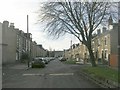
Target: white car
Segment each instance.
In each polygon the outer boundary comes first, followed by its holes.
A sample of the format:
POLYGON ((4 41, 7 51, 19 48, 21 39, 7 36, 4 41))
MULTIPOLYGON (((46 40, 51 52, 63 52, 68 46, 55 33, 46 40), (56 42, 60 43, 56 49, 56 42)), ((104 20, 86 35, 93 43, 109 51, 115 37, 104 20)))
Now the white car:
POLYGON ((63 58, 63 57, 59 57, 58 60, 64 59, 63 58))
POLYGON ((82 59, 80 59, 80 60, 75 63, 77 64, 84 64, 84 60, 82 59))

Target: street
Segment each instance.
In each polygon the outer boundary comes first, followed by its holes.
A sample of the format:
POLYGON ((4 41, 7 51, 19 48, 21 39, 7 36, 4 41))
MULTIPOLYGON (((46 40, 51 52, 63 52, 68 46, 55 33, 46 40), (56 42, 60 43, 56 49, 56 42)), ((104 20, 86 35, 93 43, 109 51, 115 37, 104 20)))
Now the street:
POLYGON ((100 87, 89 81, 79 75, 78 72, 83 65, 72 65, 64 64, 58 60, 54 60, 47 64, 46 67, 41 69, 37 68, 32 68, 28 70, 25 68, 28 66, 12 66, 9 68, 7 68, 3 67, 2 87, 5 88, 100 88, 100 87))

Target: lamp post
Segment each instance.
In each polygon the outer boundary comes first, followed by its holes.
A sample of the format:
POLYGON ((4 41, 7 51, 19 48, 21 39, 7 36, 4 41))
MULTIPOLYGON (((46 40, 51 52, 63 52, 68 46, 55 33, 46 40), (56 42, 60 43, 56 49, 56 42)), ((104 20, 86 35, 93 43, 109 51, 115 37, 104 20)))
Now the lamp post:
POLYGON ((71 49, 70 47, 71 51, 70 54, 71 52, 71 58, 69 59, 72 59, 72 39, 71 42, 71 47, 70 45, 71 49))
POLYGON ((28 59, 28 63, 27 61, 28 65, 28 69, 30 65, 29 64, 29 27, 28 22, 29 24, 28 18, 28 14, 27 17, 27 49, 28 59))

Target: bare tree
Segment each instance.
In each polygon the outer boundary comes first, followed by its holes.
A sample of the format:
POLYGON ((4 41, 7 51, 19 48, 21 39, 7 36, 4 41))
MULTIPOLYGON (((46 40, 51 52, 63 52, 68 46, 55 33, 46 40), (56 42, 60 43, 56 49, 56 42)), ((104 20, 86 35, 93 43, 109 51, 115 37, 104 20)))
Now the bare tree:
POLYGON ((46 32, 47 30, 50 35, 58 36, 63 35, 66 33, 72 34, 81 42, 86 46, 89 52, 91 63, 93 67, 96 66, 94 54, 91 47, 91 42, 93 37, 93 33, 104 20, 108 17, 110 8, 111 5, 107 2, 71 2, 67 1, 65 2, 45 2, 43 5, 42 9, 42 13, 41 18, 42 16, 42 21, 47 23, 46 32))

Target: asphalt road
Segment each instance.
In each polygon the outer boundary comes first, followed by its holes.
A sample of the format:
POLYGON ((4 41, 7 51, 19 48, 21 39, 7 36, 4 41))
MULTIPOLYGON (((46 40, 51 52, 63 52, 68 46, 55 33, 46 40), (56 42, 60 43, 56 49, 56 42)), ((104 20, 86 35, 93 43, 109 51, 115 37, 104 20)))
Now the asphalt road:
POLYGON ((83 65, 72 65, 64 64, 61 62, 57 60, 53 60, 48 64, 47 65, 45 68, 39 69, 32 68, 28 70, 25 70, 27 69, 23 67, 25 66, 14 67, 16 66, 12 67, 12 66, 8 68, 3 68, 2 86, 4 88, 100 88, 99 86, 87 80, 79 75, 78 73, 81 67, 83 67, 83 65))

